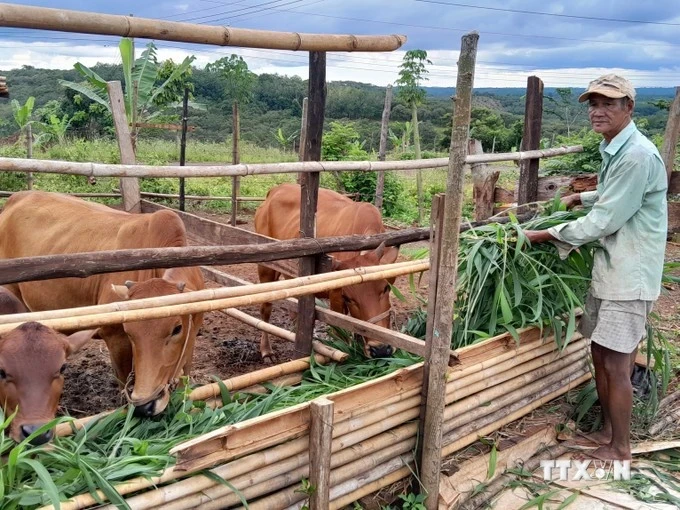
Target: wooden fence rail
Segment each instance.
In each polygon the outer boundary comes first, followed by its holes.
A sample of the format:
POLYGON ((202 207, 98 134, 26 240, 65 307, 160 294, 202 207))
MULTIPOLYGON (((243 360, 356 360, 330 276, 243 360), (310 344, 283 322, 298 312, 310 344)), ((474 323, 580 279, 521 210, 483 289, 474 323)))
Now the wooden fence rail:
MULTIPOLYGON (((449 158, 440 158, 402 161, 339 161, 335 162, 313 161, 278 163, 202 166, 165 166, 109 164, 42 160, 27 160, 19 158, 4 158, 0 159, 0 171, 68 174, 98 177, 129 177, 150 178, 173 177, 209 177, 259 175, 283 173, 306 173, 319 172, 404 170, 448 168, 449 158)), ((470 155, 465 159, 468 164, 489 162, 512 161, 521 161, 529 159, 553 157, 573 153, 583 152, 581 145, 542 150, 505 153, 470 155)))

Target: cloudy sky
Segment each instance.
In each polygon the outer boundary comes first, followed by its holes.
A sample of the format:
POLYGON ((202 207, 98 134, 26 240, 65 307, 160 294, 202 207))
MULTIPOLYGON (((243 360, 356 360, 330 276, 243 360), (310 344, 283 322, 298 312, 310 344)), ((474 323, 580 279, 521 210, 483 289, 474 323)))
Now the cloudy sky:
MULTIPOLYGON (((333 53, 328 56, 328 79, 358 81, 384 85, 395 82, 404 51, 411 49, 425 49, 431 62, 428 86, 455 86, 456 64, 461 36, 474 29, 480 33, 475 87, 524 87, 528 76, 533 74, 542 78, 546 87, 565 86, 584 87, 591 78, 609 71, 625 74, 637 87, 680 86, 680 1, 586 0, 557 1, 543 0, 354 0, 107 0, 22 0, 9 3, 119 14, 195 23, 283 31, 368 35, 401 34, 408 36, 408 43, 398 51, 387 53, 333 53)), ((76 62, 92 65, 98 62, 116 63, 121 60, 117 48, 118 38, 0 27, 0 69, 11 69, 26 65, 54 68, 69 68, 76 62)), ((156 41, 161 59, 173 58, 176 62, 193 53, 198 67, 232 53, 242 54, 253 72, 307 76, 307 55, 302 52, 242 49, 156 41)))

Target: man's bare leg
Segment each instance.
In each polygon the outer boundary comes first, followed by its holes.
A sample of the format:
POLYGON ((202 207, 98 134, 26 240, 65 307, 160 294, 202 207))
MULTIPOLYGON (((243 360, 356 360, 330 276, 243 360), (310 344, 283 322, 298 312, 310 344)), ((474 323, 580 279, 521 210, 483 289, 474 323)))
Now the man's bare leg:
POLYGON ((589 441, 599 445, 604 445, 609 443, 612 437, 611 416, 609 406, 609 389, 608 380, 606 376, 605 363, 605 348, 594 342, 591 342, 591 351, 595 373, 595 380, 598 397, 602 411, 602 417, 603 425, 601 429, 585 436, 589 441))
MULTIPOLYGON (((633 402, 633 391, 630 376, 631 359, 630 354, 617 352, 597 345, 604 370, 603 377, 596 373, 596 381, 602 377, 606 382, 606 394, 602 402, 603 408, 607 414, 605 424, 611 432, 611 438, 608 444, 601 446, 592 452, 593 457, 608 460, 622 460, 631 459, 630 442, 630 425, 633 402)), ((607 430, 603 429, 599 437, 604 437, 607 430)))

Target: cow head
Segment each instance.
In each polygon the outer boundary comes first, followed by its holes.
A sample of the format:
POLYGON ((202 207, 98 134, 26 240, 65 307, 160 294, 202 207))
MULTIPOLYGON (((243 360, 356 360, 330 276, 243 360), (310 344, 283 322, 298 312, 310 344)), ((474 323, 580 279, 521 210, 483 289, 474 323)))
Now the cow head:
MULTIPOLYGON (((116 365, 117 361, 112 351, 112 359, 117 375, 125 387, 127 399, 135 408, 135 413, 139 416, 149 417, 157 415, 165 409, 169 401, 171 387, 191 362, 196 334, 191 314, 123 323, 122 328, 106 327, 100 330, 110 350, 118 343, 128 341, 131 347, 132 365, 134 381, 128 379, 129 372, 116 365), (122 334, 125 338, 113 338, 122 334), (132 392, 128 391, 131 382, 132 392)), ((186 282, 172 279, 172 270, 168 270, 163 278, 155 278, 139 282, 127 281, 124 286, 113 285, 113 290, 122 299, 140 299, 182 293, 186 282)))
MULTIPOLYGON (((17 442, 23 441, 40 427, 54 419, 64 383, 63 373, 66 359, 74 353, 93 337, 97 330, 80 331, 68 336, 63 335, 36 322, 28 322, 0 336, 0 402, 6 416, 18 412, 10 424, 10 436, 17 442)), ((50 430, 33 438, 30 443, 37 445, 45 443, 51 440, 54 433, 50 430)))
MULTIPOLYGON (((391 328, 390 319, 391 306, 390 301, 390 287, 394 282, 394 278, 364 282, 334 290, 330 292, 331 309, 345 313, 349 313, 352 317, 387 328, 391 328)), ((383 242, 377 249, 364 252, 348 260, 333 262, 333 270, 340 270, 394 263, 398 257, 399 247, 385 247, 383 242)), ((375 339, 364 337, 364 351, 367 356, 375 358, 391 356, 393 351, 391 346, 375 339)))

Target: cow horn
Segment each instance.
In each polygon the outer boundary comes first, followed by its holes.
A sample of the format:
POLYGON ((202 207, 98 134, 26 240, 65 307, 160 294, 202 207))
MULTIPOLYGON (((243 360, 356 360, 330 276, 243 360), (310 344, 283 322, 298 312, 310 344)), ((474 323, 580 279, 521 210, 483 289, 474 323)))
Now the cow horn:
POLYGON ((180 293, 183 292, 184 289, 186 284, 182 281, 183 282, 178 282, 177 281, 176 286, 180 293))
POLYGON ((128 289, 131 289, 133 285, 134 286, 136 282, 130 280, 126 280, 124 284, 128 289))
POLYGON ((381 259, 384 253, 385 246, 385 242, 384 241, 376 248, 375 253, 375 255, 379 261, 381 259))
POLYGON ((113 292, 120 298, 124 300, 130 299, 129 298, 129 288, 126 286, 122 285, 118 285, 112 284, 111 287, 113 292))

